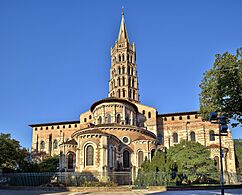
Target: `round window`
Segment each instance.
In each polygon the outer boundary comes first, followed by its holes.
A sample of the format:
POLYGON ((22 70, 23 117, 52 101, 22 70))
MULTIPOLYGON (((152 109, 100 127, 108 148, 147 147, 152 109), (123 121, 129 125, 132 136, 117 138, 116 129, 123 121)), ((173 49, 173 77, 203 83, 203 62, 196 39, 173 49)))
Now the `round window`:
POLYGON ((122 139, 125 144, 128 144, 129 142, 129 138, 127 137, 123 137, 123 139, 122 139))

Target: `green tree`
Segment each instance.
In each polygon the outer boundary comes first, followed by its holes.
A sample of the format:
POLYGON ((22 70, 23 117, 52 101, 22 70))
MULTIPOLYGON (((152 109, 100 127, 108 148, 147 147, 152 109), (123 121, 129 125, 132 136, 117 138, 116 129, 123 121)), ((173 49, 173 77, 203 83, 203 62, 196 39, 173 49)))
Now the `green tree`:
POLYGON ((209 179, 217 180, 218 178, 218 171, 217 171, 213 161, 210 157, 210 152, 209 148, 206 147, 197 142, 192 142, 183 140, 178 144, 169 148, 167 152, 167 166, 170 171, 172 171, 176 172, 178 176, 182 176, 181 181, 185 178, 191 182, 196 182, 199 178, 206 179, 211 178, 209 179))
POLYGON ((162 151, 156 151, 154 156, 153 157, 151 161, 151 166, 150 164, 151 169, 157 172, 165 172, 167 171, 166 162, 166 153, 162 151))
POLYGON ((5 171, 9 172, 14 171, 19 171, 23 169, 27 163, 28 162, 24 159, 27 157, 28 153, 28 152, 25 148, 21 148, 19 141, 15 140, 16 139, 11 139, 11 135, 9 134, 5 134, 1 133, 0 136, 0 168, 2 168, 4 172, 5 171))
POLYGON ((44 159, 38 164, 39 172, 54 172, 58 171, 57 168, 59 165, 59 156, 55 156, 51 157, 48 157, 44 159))
POLYGON ((227 52, 223 54, 217 54, 212 68, 205 73, 202 81, 200 85, 201 91, 199 95, 200 99, 200 111, 204 119, 208 119, 209 113, 216 111, 222 114, 227 114, 229 119, 234 119, 236 122, 232 124, 233 127, 238 125, 242 125, 242 58, 241 60, 242 52, 242 48, 236 50, 237 51, 236 55, 230 54, 227 52))
POLYGON ((242 140, 240 139, 235 139, 234 142, 235 152, 236 160, 236 164, 237 170, 238 172, 242 172, 242 140))

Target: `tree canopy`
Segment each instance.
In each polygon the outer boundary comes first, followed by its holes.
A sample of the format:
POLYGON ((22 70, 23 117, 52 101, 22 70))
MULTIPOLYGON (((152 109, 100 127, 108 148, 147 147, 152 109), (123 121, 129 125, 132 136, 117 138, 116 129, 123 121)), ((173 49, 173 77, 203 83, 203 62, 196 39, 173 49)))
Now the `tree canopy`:
POLYGON ((8 171, 20 169, 21 167, 24 163, 24 158, 26 157, 27 151, 26 149, 21 148, 21 147, 18 140, 12 139, 11 138, 10 134, 2 134, 1 132, 0 137, 0 168, 2 168, 4 170, 8 171))
POLYGON ((217 54, 212 68, 205 73, 202 81, 200 85, 201 91, 199 95, 200 99, 200 111, 204 119, 208 119, 209 113, 212 112, 218 112, 221 114, 226 114, 229 119, 234 119, 236 122, 232 124, 233 127, 238 125, 242 125, 242 58, 241 60, 242 52, 242 48, 236 50, 238 52, 234 55, 227 52, 223 54, 217 54))
POLYGON ((236 160, 236 164, 237 170, 238 172, 242 172, 242 139, 235 139, 234 142, 235 152, 236 160))
POLYGON ((175 170, 179 173, 187 173, 191 175, 202 174, 209 174, 217 172, 213 161, 210 157, 210 150, 206 147, 197 142, 192 142, 183 140, 178 144, 169 148, 167 152, 167 166, 172 170, 177 169, 175 170))
POLYGON ((59 156, 54 156, 52 157, 48 157, 41 161, 38 165, 39 172, 55 172, 59 170, 57 169, 59 165, 59 156))
POLYGON ((145 160, 140 169, 137 181, 137 183, 141 183, 141 185, 160 185, 165 183, 163 182, 177 182, 181 184, 182 182, 191 183, 202 182, 206 183, 210 182, 214 182, 219 180, 219 171, 217 170, 213 160, 210 157, 210 150, 206 147, 197 142, 186 141, 184 140, 177 144, 171 147, 165 152, 157 151, 151 161, 145 160))
POLYGON ((59 160, 59 157, 57 156, 52 157, 48 156, 44 153, 44 154, 40 152, 36 153, 36 152, 31 153, 27 151, 27 149, 21 147, 21 146, 18 140, 12 139, 10 134, 5 134, 1 133, 0 136, 0 169, 2 169, 4 173, 5 172, 52 172, 57 171, 58 164, 59 160))

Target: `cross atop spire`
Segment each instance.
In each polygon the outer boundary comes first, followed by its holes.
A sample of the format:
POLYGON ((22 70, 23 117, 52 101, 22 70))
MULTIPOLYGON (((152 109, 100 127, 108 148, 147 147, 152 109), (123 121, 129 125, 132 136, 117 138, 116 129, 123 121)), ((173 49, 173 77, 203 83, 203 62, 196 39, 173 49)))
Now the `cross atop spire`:
POLYGON ((124 17, 124 7, 122 7, 122 17, 120 27, 118 38, 118 40, 117 40, 119 43, 126 42, 126 41, 129 42, 128 38, 128 34, 126 28, 124 17))

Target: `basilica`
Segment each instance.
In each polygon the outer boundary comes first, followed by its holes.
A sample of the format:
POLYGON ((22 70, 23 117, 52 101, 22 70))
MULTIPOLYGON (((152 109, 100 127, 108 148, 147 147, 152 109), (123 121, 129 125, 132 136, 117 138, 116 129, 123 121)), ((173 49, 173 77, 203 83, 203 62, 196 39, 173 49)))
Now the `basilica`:
MULTIPOLYGON (((219 167, 220 162, 219 157, 219 139, 213 135, 219 131, 218 125, 202 120, 197 111, 188 111, 176 113, 168 113, 160 114, 156 108, 148 106, 140 102, 140 98, 136 62, 136 48, 135 44, 130 42, 124 18, 124 13, 122 13, 120 28, 118 36, 114 45, 111 49, 111 61, 109 87, 108 97, 93 103, 88 111, 80 114, 80 118, 74 121, 54 122, 29 125, 32 129, 32 151, 40 151, 52 156, 56 155, 60 155, 60 169, 69 172, 79 172, 102 173, 108 174, 114 172, 130 172, 134 177, 145 158, 150 159, 152 158, 156 150, 164 150, 178 143, 182 140, 196 141, 209 148, 211 152, 211 157, 214 161, 215 165, 219 167)), ((228 136, 222 138, 222 145, 224 153, 223 163, 225 172, 236 173, 234 148, 231 131, 229 131, 228 136)))

